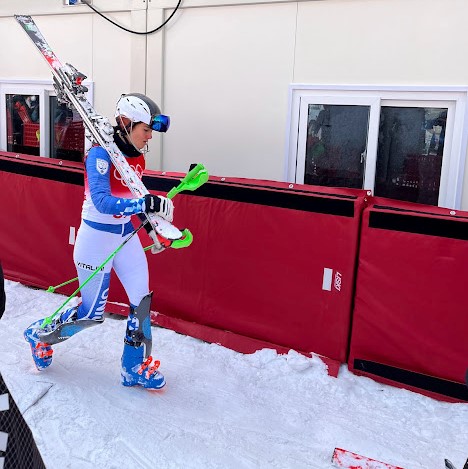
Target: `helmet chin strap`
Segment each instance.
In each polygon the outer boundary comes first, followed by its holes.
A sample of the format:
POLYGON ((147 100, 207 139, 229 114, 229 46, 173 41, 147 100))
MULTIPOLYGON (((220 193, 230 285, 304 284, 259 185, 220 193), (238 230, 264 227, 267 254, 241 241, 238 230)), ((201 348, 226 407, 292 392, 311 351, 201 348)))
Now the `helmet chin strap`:
POLYGON ((126 126, 125 126, 121 116, 119 116, 121 126, 125 131, 125 137, 130 144, 139 152, 143 153, 143 155, 147 155, 146 154, 149 150, 148 144, 144 144, 146 145, 141 149, 136 146, 131 137, 131 133, 133 128, 133 122, 129 121, 131 122, 126 126))

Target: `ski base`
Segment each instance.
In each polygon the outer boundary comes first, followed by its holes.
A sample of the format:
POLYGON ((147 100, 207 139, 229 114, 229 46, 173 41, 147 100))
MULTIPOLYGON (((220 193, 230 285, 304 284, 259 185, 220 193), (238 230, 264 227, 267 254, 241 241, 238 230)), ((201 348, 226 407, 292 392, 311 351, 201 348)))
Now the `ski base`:
POLYGON ((153 222, 155 222, 153 226, 158 234, 162 237, 168 240, 172 241, 181 239, 183 237, 183 233, 177 228, 168 221, 163 218, 159 216, 153 215, 153 222), (156 227, 154 225, 157 223, 156 227))

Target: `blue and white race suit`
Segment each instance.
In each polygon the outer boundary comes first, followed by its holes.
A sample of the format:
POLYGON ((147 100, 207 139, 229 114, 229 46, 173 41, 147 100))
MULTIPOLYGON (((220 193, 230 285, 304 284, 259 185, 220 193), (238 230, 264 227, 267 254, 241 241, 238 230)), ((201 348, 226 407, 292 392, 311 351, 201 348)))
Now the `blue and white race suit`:
MULTIPOLYGON (((82 209, 82 221, 77 234, 74 251, 74 260, 81 285, 131 233, 134 229, 130 220, 131 216, 143 212, 144 198, 132 198, 132 194, 113 165, 107 152, 104 148, 97 146, 90 149, 85 162, 85 197, 82 209)), ((100 319, 104 312, 109 290, 111 269, 113 268, 124 288, 133 307, 137 306, 145 295, 149 293, 149 280, 147 259, 138 236, 134 236, 105 266, 94 278, 81 289, 82 302, 78 308, 77 319, 100 319)), ((140 178, 145 167, 144 155, 126 158, 140 178)))

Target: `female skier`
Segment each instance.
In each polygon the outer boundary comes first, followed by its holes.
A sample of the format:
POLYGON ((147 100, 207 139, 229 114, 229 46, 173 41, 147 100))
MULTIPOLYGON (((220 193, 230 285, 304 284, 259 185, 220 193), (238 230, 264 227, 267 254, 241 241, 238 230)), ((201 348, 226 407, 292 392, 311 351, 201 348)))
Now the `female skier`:
MULTIPOLYGON (((52 363, 52 345, 67 339, 76 333, 90 326, 100 324, 104 321, 104 310, 108 295, 111 269, 115 270, 128 296, 130 305, 122 361, 121 381, 124 386, 140 385, 150 389, 161 389, 165 384, 164 376, 157 370, 159 363, 150 357, 151 341, 151 328, 149 322, 149 311, 151 298, 147 260, 139 238, 135 235, 124 246, 81 290, 81 302, 78 306, 70 308, 54 318, 52 323, 41 327, 44 318, 34 322, 24 332, 25 339, 30 344, 35 365, 41 371, 52 363)), ((135 214, 145 221, 145 213, 154 213, 172 223, 174 209, 172 201, 165 197, 148 194, 143 198, 134 198, 112 163, 107 151, 98 145, 90 149, 85 161, 85 194, 82 209, 82 221, 78 232, 74 249, 74 261, 81 285, 134 230, 130 218, 135 214)), ((114 141, 140 179, 145 168, 145 153, 153 131, 167 132, 170 122, 169 117, 161 114, 159 107, 147 96, 136 93, 122 95, 117 104, 115 115, 117 125, 114 129, 114 141)), ((165 250, 148 222, 145 227, 153 243, 151 251, 155 254, 165 250)))

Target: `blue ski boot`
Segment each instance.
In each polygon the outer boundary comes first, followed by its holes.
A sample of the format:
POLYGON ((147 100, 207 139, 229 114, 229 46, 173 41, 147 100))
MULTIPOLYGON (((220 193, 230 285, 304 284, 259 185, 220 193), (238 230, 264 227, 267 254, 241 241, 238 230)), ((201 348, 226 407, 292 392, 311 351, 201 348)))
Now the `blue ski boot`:
POLYGON ((164 377, 158 370, 160 363, 158 360, 153 360, 151 355, 152 341, 150 318, 150 308, 152 292, 143 298, 138 307, 131 306, 127 324, 126 336, 124 342, 124 349, 122 357, 121 381, 124 386, 133 386, 138 385, 148 389, 152 389, 156 390, 164 387, 165 383, 164 377))
POLYGON ((39 371, 43 370, 49 366, 52 362, 52 356, 53 352, 52 348, 49 343, 43 342, 38 336, 38 332, 42 331, 41 326, 44 320, 45 319, 40 319, 29 326, 24 332, 24 337, 26 341, 30 344, 32 356, 36 367, 39 371))
POLYGON ((151 355, 145 359, 143 354, 144 350, 144 345, 139 346, 126 342, 124 348, 122 359, 121 378, 121 383, 125 386, 133 386, 138 385, 148 389, 162 389, 165 385, 165 381, 164 377, 158 370, 160 363, 158 360, 153 360, 151 355))

